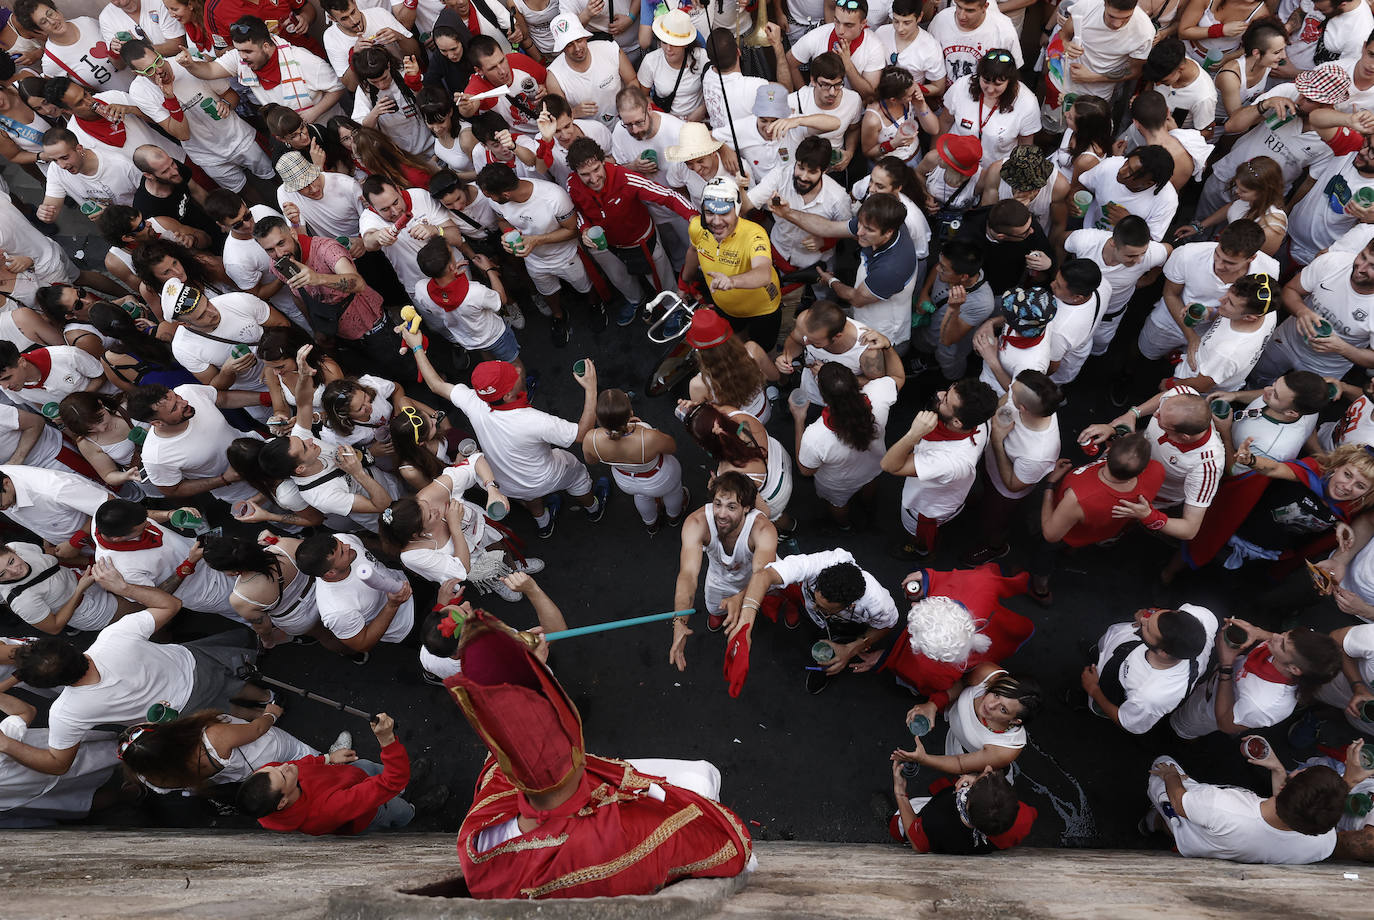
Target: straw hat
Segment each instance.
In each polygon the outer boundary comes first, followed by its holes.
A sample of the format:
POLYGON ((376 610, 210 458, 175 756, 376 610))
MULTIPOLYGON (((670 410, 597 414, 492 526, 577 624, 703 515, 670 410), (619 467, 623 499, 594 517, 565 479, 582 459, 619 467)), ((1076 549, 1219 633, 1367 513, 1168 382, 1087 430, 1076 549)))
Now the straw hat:
POLYGON ((675 46, 684 47, 693 44, 697 38, 697 32, 686 12, 680 9, 673 9, 653 20, 652 29, 662 43, 675 46))
POLYGON ((679 144, 668 146, 665 152, 667 160, 671 162, 684 162, 714 153, 722 146, 722 142, 712 137, 709 128, 702 122, 687 122, 682 125, 679 137, 679 144))

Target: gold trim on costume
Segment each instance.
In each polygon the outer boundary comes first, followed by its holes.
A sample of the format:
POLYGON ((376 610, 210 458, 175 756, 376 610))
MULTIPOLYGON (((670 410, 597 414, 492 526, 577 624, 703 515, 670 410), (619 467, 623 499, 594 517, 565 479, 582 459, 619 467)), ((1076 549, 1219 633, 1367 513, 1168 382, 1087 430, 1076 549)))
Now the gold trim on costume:
POLYGON ((478 836, 474 834, 469 836, 467 844, 468 855, 473 864, 479 864, 496 857, 524 851, 560 847, 568 840, 569 835, 565 834, 554 837, 532 838, 525 834, 497 846, 479 855, 473 852, 471 843, 478 836))
POLYGON ((739 851, 733 841, 727 841, 718 851, 707 858, 670 870, 669 877, 689 875, 707 869, 713 868, 735 858, 739 851))
POLYGON ((535 888, 521 889, 521 895, 528 898, 538 898, 558 890, 608 878, 624 870, 645 858, 685 826, 703 815, 699 806, 694 803, 670 816, 647 837, 630 851, 608 862, 575 870, 535 888))

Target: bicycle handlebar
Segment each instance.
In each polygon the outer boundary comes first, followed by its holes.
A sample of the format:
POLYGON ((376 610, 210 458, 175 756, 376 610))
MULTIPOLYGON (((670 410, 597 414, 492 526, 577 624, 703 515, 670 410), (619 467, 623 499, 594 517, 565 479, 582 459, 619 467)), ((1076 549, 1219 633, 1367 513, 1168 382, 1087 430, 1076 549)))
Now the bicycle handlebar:
MULTIPOLYGON (((668 344, 682 335, 686 330, 691 317, 701 304, 694 300, 690 300, 675 291, 669 290, 660 293, 644 306, 646 317, 652 317, 658 309, 663 308, 664 312, 657 320, 652 323, 647 332, 648 339, 657 344, 668 344), (665 334, 664 330, 670 318, 681 313, 685 322, 672 334, 665 334)), ((781 286, 811 284, 816 282, 819 276, 817 267, 813 266, 795 270, 780 276, 779 281, 781 286)))

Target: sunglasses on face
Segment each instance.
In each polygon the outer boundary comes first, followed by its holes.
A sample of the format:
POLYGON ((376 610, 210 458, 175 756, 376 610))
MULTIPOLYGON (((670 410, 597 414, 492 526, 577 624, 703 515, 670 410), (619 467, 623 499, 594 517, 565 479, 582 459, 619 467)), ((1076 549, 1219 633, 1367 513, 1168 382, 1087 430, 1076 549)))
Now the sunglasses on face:
POLYGON ((160 67, 164 61, 164 57, 160 54, 156 54, 154 62, 148 68, 132 68, 135 73, 145 76, 152 76, 160 67))

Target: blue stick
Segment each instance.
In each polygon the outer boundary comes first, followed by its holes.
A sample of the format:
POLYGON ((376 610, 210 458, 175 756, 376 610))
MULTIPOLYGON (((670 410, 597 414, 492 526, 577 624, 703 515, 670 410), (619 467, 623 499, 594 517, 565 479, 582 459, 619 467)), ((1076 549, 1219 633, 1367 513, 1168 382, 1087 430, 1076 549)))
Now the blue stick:
POLYGON ((587 635, 679 617, 685 617, 695 612, 694 608, 624 619, 569 629, 546 635, 545 639, 550 642, 562 639, 587 635))

